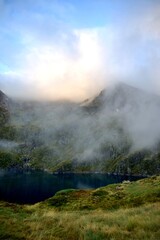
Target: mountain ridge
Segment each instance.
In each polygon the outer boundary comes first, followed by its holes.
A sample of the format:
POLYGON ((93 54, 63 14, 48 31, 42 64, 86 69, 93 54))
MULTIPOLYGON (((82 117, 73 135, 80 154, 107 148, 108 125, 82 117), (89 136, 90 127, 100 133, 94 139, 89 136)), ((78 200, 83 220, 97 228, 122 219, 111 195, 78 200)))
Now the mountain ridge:
MULTIPOLYGON (((115 173, 120 174, 143 175, 157 174, 160 170, 160 128, 159 124, 160 110, 160 98, 154 95, 146 93, 143 91, 125 84, 119 84, 116 86, 102 91, 93 99, 89 100, 82 104, 76 104, 60 102, 61 103, 42 103, 20 102, 19 104, 10 106, 10 114, 8 124, 4 123, 0 128, 1 142, 3 141, 2 156, 0 153, 0 167, 10 168, 14 167, 19 168, 31 168, 46 169, 52 172, 91 172, 98 171, 115 173), (6 143, 11 147, 7 149, 3 147, 6 143), (4 162, 4 155, 6 159, 4 162)), ((2 93, 3 101, 7 98, 2 93)))
POLYGON ((86 100, 83 105, 83 107, 89 110, 94 109, 92 110, 97 110, 100 108, 107 107, 112 108, 112 110, 118 110, 124 107, 124 105, 128 103, 128 105, 133 106, 133 104, 136 104, 136 107, 140 101, 142 101, 146 104, 155 103, 159 105, 160 108, 160 96, 152 93, 147 92, 141 89, 134 87, 122 82, 120 82, 103 89, 95 98, 86 100), (138 98, 138 99, 135 98, 139 97, 138 98))

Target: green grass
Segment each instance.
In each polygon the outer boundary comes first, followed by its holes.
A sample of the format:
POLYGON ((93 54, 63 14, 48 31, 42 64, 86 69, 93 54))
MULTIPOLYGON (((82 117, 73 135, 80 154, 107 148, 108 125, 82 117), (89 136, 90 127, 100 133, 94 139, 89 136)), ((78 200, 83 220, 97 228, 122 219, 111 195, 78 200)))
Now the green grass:
POLYGON ((59 192, 53 197, 43 202, 28 206, 29 205, 19 205, 2 202, 0 204, 0 239, 7 240, 21 239, 32 240, 64 240, 102 240, 106 239, 115 240, 156 240, 160 239, 160 229, 159 225, 160 221, 160 177, 151 177, 153 178, 144 179, 136 182, 130 183, 115 184, 94 190, 90 190, 86 191, 82 190, 75 190, 71 189, 59 192))
POLYGON ((90 210, 101 209, 108 210, 117 209, 121 207, 125 208, 130 207, 139 206, 147 202, 155 202, 160 200, 160 177, 153 177, 145 179, 136 182, 132 182, 119 184, 114 184, 99 188, 95 190, 75 190, 61 191, 56 194, 52 198, 48 199, 40 205, 43 207, 43 205, 51 206, 59 210, 82 210, 86 209, 90 210))

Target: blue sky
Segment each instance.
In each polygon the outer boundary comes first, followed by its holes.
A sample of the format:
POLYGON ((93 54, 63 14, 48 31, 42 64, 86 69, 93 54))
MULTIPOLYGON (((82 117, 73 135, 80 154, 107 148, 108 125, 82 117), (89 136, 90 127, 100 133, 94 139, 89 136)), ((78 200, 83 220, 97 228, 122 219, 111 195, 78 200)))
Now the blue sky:
POLYGON ((119 80, 160 94, 160 0, 69 0, 0 0, 0 89, 12 97, 40 99, 48 99, 71 98, 77 100, 81 100, 87 97, 92 96, 112 82, 119 80))

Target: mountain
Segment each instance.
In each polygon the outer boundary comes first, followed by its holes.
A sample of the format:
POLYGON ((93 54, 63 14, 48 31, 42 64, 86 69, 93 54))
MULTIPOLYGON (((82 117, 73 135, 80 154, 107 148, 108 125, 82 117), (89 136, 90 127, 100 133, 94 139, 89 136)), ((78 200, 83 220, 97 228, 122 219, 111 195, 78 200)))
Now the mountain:
POLYGON ((9 113, 9 99, 1 90, 0 93, 0 124, 2 124, 6 123, 7 119, 8 121, 9 113))
POLYGON ((149 93, 137 88, 128 85, 124 83, 119 83, 115 85, 103 90, 94 99, 86 101, 83 105, 84 110, 96 118, 104 118, 106 122, 109 122, 110 129, 106 131, 103 127, 104 134, 109 134, 109 145, 107 142, 103 143, 102 151, 104 156, 102 161, 106 162, 104 169, 109 172, 114 172, 122 174, 144 174, 160 173, 160 126, 159 122, 160 114, 160 96, 149 93), (113 140, 114 136, 116 134, 115 140, 113 140))
POLYGON ((80 105, 67 102, 52 102, 48 103, 40 102, 19 102, 11 105, 8 109, 8 99, 2 92, 1 97, 1 105, 6 111, 9 109, 9 122, 0 127, 0 135, 1 139, 0 146, 1 150, 0 155, 0 166, 7 168, 15 167, 18 168, 31 168, 46 169, 52 172, 83 172, 100 171, 120 174, 143 175, 150 175, 160 173, 160 126, 159 122, 160 114, 160 97, 146 92, 123 83, 119 83, 114 86, 110 86, 99 93, 95 98, 87 100, 80 105))
POLYGON ((8 109, 9 102, 9 98, 0 90, 0 107, 6 109, 8 109))
POLYGON ((142 90, 124 83, 122 82, 117 83, 117 84, 110 86, 106 89, 102 90, 99 95, 98 95, 93 99, 92 100, 88 99, 82 104, 83 107, 90 112, 95 111, 95 112, 104 108, 105 108, 111 111, 117 111, 115 112, 126 110, 130 111, 134 111, 142 106, 153 106, 153 105, 159 108, 160 108, 160 96, 155 95, 150 93, 148 93, 142 90))

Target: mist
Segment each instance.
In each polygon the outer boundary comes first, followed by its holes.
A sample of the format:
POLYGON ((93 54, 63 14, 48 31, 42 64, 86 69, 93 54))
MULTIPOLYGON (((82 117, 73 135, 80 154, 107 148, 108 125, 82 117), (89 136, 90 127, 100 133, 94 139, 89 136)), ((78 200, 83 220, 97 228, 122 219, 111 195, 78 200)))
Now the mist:
POLYGON ((18 144, 17 143, 13 141, 3 140, 0 139, 0 149, 3 150, 12 150, 17 147, 18 147, 18 144))
MULTIPOLYGON (((159 123, 160 111, 160 96, 151 94, 123 83, 117 83, 110 86, 104 91, 100 93, 93 99, 84 102, 80 104, 68 101, 46 102, 42 102, 16 101, 11 110, 10 125, 17 129, 17 146, 13 149, 10 148, 10 151, 17 151, 23 153, 26 159, 36 159, 39 155, 38 161, 43 163, 42 167, 46 168, 65 161, 72 161, 78 164, 87 164, 94 165, 97 161, 97 171, 101 169, 105 162, 114 159, 120 155, 125 155, 146 150, 153 152, 157 152, 159 148, 160 136, 160 127, 159 123)), ((7 147, 8 142, 2 142, 3 146, 7 147)))
POLYGON ((81 163, 97 164, 97 169, 102 169, 106 161, 113 160, 120 156, 127 156, 132 153, 148 150, 152 153, 158 153, 160 141, 160 127, 159 122, 160 112, 160 4, 158 0, 134 1, 96 1, 78 2, 73 0, 65 1, 38 0, 34 1, 8 1, 0 0, 0 88, 10 99, 9 119, 1 134, 7 137, 1 137, 0 150, 17 153, 19 159, 21 155, 25 163, 30 163, 41 168, 51 168, 65 161, 70 161, 74 164, 81 163), (7 130, 8 125, 11 129, 7 130))

